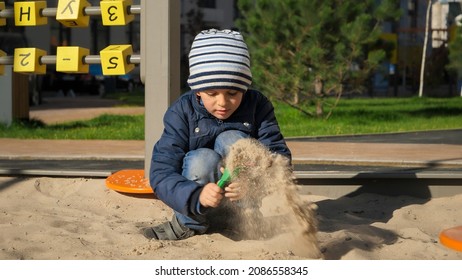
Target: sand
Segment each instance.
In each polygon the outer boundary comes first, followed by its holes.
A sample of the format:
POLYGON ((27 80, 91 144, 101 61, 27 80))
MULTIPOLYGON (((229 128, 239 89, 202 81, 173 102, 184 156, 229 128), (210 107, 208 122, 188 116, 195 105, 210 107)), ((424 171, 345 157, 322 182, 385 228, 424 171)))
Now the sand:
POLYGON ((300 257, 317 258, 321 257, 317 233, 317 220, 315 211, 317 207, 311 200, 304 201, 299 197, 298 187, 292 174, 292 166, 287 158, 279 154, 272 153, 257 140, 249 138, 239 140, 231 146, 228 154, 223 163, 224 167, 231 171, 231 181, 238 184, 241 192, 246 194, 240 201, 238 205, 233 207, 234 212, 241 213, 235 223, 238 224, 238 234, 248 238, 266 238, 276 235, 281 232, 290 232, 292 236, 286 242, 287 250, 300 257), (264 217, 284 217, 284 219, 273 219, 274 222, 264 217), (242 211, 242 204, 247 210, 242 211), (272 207, 264 207, 268 205, 272 207))
MULTIPOLYGON (((0 260, 37 259, 51 260, 66 259, 73 260, 118 259, 125 260, 182 259, 207 260, 211 259, 222 260, 287 260, 308 258, 296 253, 292 244, 293 234, 282 229, 263 239, 250 240, 237 239, 229 231, 214 232, 179 241, 165 241, 147 240, 138 232, 140 228, 170 219, 173 212, 160 201, 150 197, 125 195, 106 188, 105 179, 29 177, 0 177, 0 260)), ((312 195, 299 196, 302 200, 315 202, 318 207, 316 217, 318 221, 317 237, 322 254, 320 259, 392 259, 431 260, 462 259, 462 253, 449 249, 439 243, 438 236, 441 230, 462 224, 460 209, 462 195, 425 200, 406 196, 391 197, 374 194, 360 194, 353 197, 343 197, 336 199, 312 195)), ((280 207, 273 202, 277 200, 267 197, 263 202, 263 217, 274 222, 286 220, 291 211, 279 211, 279 216, 269 216, 270 210, 280 207)))

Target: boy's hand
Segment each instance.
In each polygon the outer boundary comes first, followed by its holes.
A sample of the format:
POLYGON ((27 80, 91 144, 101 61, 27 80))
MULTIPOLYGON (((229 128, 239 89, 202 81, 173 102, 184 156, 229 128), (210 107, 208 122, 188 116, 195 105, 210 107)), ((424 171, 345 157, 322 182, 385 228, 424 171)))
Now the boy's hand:
POLYGON ((232 201, 236 201, 241 199, 245 196, 247 192, 247 188, 238 183, 230 183, 225 189, 225 197, 229 198, 231 202, 232 201))
POLYGON ((220 203, 223 197, 223 191, 217 184, 213 183, 207 183, 209 184, 205 185, 200 194, 199 199, 200 204, 205 207, 213 207, 213 208, 217 207, 220 203))

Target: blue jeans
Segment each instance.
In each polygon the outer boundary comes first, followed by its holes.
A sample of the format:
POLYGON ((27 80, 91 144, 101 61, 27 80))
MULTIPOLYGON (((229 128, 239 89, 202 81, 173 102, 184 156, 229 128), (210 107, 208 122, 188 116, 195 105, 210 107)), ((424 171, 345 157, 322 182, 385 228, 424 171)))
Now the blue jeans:
MULTIPOLYGON (((185 156, 183 162, 183 170, 182 175, 186 178, 194 181, 202 185, 212 182, 217 182, 221 176, 220 165, 221 160, 226 156, 229 151, 229 147, 240 139, 247 138, 250 136, 243 132, 235 130, 229 130, 218 135, 215 141, 214 149, 202 148, 188 152, 185 156)), ((205 215, 193 215, 187 216, 175 211, 175 214, 180 224, 181 224, 199 233, 203 233, 207 231, 209 224, 205 215)))

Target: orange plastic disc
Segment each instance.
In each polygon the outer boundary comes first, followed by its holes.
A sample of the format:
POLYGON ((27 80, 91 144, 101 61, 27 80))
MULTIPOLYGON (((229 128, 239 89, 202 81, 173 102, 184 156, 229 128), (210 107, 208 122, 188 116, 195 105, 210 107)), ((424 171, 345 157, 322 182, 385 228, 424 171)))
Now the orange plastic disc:
POLYGON ((441 232, 439 238, 440 236, 440 242, 444 245, 450 248, 458 251, 462 251, 462 226, 457 226, 457 227, 446 229, 441 232))
POLYGON ((111 189, 119 192, 126 193, 132 193, 141 194, 154 193, 150 186, 149 181, 144 175, 144 170, 122 170, 117 172, 116 172, 110 176, 106 179, 106 186, 111 189))

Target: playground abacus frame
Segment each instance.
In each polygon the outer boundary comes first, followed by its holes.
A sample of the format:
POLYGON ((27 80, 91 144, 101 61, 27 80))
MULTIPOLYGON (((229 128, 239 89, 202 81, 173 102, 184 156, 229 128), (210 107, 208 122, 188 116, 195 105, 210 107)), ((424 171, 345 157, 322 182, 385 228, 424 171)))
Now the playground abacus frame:
POLYGON ((4 2, 0 1, 0 25, 7 24, 5 19, 15 17, 15 24, 26 27, 47 24, 49 17, 53 17, 67 28, 85 28, 87 24, 87 18, 91 16, 101 16, 103 25, 121 25, 128 24, 136 15, 140 15, 140 43, 141 49, 139 54, 133 54, 130 45, 109 45, 97 55, 89 54, 88 50, 79 46, 58 46, 65 54, 59 53, 55 56, 46 54, 46 52, 37 48, 22 48, 14 54, 8 54, 0 51, 0 72, 3 65, 13 65, 13 71, 28 74, 43 74, 43 68, 48 65, 57 64, 57 71, 69 73, 86 73, 88 64, 102 64, 103 75, 122 75, 131 71, 135 65, 139 63, 141 80, 145 85, 145 174, 148 174, 152 153, 152 147, 163 131, 163 114, 171 103, 180 96, 180 0, 140 0, 141 5, 131 5, 132 0, 106 0, 100 1, 100 7, 92 6, 85 0, 59 0, 57 7, 46 7, 46 1, 14 2, 14 8, 6 8, 4 2))
MULTIPOLYGON (((89 26, 89 16, 101 16, 103 25, 112 26, 125 25, 133 21, 135 14, 141 14, 141 6, 132 4, 133 0, 106 0, 100 1, 100 7, 92 6, 85 0, 59 0, 56 8, 49 8, 46 1, 14 2, 14 8, 5 8, 4 2, 0 2, 0 25, 6 25, 6 18, 12 17, 16 26, 34 26, 48 24, 48 17, 52 17, 65 26, 71 28, 84 28, 89 26)), ((47 56, 46 51, 36 48, 17 48, 12 58, 7 56, 4 52, 0 52, 0 73, 4 72, 1 65, 12 64, 14 72, 46 74, 46 64, 56 64, 56 71, 68 73, 88 73, 88 64, 102 64, 103 75, 124 75, 131 71, 136 63, 140 63, 140 59, 135 57, 131 45, 111 45, 100 51, 99 55, 89 56, 89 50, 78 46, 58 46, 57 56, 47 56), (65 67, 70 64, 73 67, 65 67)))

